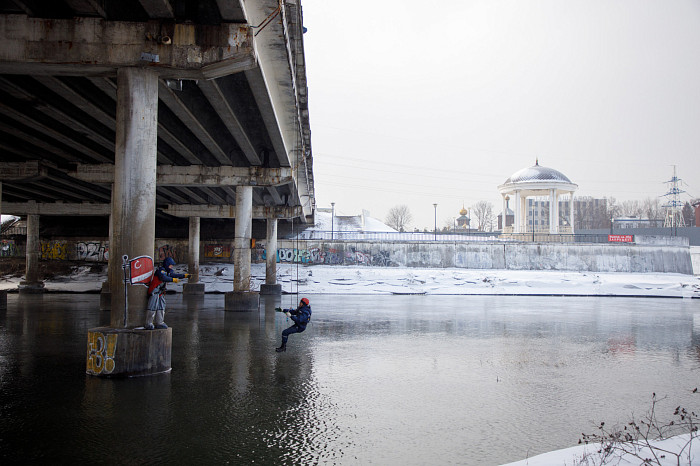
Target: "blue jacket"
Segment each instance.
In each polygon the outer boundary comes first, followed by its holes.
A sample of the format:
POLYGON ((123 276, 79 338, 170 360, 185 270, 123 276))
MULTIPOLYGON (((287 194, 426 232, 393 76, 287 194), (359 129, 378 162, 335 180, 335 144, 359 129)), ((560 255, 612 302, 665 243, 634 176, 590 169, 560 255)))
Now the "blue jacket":
POLYGON ((303 305, 295 309, 287 309, 286 311, 291 314, 291 319, 300 329, 304 330, 310 321, 312 312, 309 305, 303 305))
POLYGON ((171 258, 167 258, 163 261, 163 265, 158 267, 154 272, 154 274, 148 289, 148 295, 164 293, 165 291, 167 282, 173 282, 173 278, 181 279, 186 277, 184 274, 179 274, 172 271, 169 267, 171 265, 175 265, 175 261, 171 258))

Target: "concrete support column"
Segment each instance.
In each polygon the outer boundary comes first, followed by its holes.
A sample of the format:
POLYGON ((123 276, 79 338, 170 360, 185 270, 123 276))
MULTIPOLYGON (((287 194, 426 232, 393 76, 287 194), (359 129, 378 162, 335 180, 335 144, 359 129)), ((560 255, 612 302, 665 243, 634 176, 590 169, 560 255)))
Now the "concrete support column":
POLYGON ((506 227, 507 211, 506 196, 508 195, 504 194, 502 196, 502 218, 501 231, 504 231, 506 227))
POLYGON ((88 329, 86 374, 104 377, 119 377, 162 373, 171 371, 172 328, 144 330, 147 287, 126 285, 123 280, 122 255, 132 258, 143 255, 153 256, 155 238, 158 78, 154 71, 138 68, 120 68, 117 73, 117 94, 115 160, 110 233, 109 288, 111 292, 110 326, 88 329), (125 312, 125 289, 128 286, 128 308, 125 312))
POLYGON ((252 198, 253 190, 252 186, 236 186, 236 211, 234 241, 234 291, 225 294, 225 310, 242 311, 257 310, 259 303, 259 294, 250 291, 251 268, 252 211, 252 198))
POLYGON ((549 203, 550 207, 549 212, 549 234, 558 234, 558 221, 557 204, 556 189, 551 188, 549 195, 549 203))
POLYGON ((260 286, 260 295, 281 295, 281 285, 276 283, 277 263, 277 219, 273 218, 267 218, 266 256, 266 283, 260 286))
POLYGON ((569 218, 571 230, 572 235, 573 234, 575 233, 574 224, 575 219, 574 202, 574 191, 570 192, 569 209, 570 209, 569 214, 569 218))
MULTIPOLYGON (((5 290, 0 290, 0 310, 6 310, 7 308, 7 291, 5 290)), ((0 224, 2 223, 1 219, 2 209, 2 182, 0 182, 0 224)))
MULTIPOLYGON (((107 280, 102 283, 100 298, 100 311, 111 311, 111 303, 110 280, 111 272, 112 268, 111 264, 114 259, 111 253, 108 256, 108 273, 107 280)), ((113 236, 113 224, 112 219, 113 217, 110 213, 109 218, 109 228, 108 233, 110 240, 113 236)), ((113 211, 113 184, 110 185, 111 199, 111 205, 113 211)))
POLYGON ((189 246, 188 269, 190 276, 187 283, 183 284, 183 294, 190 295, 203 295, 205 290, 205 283, 199 283, 199 268, 200 246, 200 217, 189 217, 189 246))
POLYGON ((521 195, 519 190, 515 190, 514 207, 514 214, 513 233, 521 233, 522 225, 522 210, 521 195))
POLYGON ((131 258, 143 255, 153 256, 155 237, 155 211, 156 189, 158 78, 156 74, 146 69, 134 68, 122 68, 118 70, 117 83, 116 135, 114 181, 112 193, 112 230, 110 240, 109 274, 111 297, 111 327, 118 328, 142 326, 145 318, 146 288, 141 286, 130 286, 128 292, 129 309, 124 323, 124 298, 125 285, 123 281, 122 256, 127 255, 131 258))
POLYGON ((39 236, 39 232, 40 218, 38 214, 28 214, 27 219, 26 262, 25 281, 20 282, 19 287, 20 293, 42 293, 44 289, 44 284, 40 277, 39 261, 41 248, 39 236))

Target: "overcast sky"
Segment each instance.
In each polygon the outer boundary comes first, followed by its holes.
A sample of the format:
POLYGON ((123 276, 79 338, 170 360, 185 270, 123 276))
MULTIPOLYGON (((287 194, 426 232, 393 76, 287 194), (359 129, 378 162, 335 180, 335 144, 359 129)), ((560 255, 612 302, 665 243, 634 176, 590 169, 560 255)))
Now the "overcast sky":
POLYGON ((382 220, 393 205, 408 204, 416 227, 433 227, 435 202, 438 228, 457 215, 463 204, 468 207, 483 199, 492 203, 496 215, 503 208, 497 187, 516 171, 536 163, 559 170, 579 186, 576 196, 613 197, 619 201, 663 196, 675 164, 689 196, 700 197, 700 0, 352 0, 303 0, 306 57, 317 207, 328 207, 335 201, 337 214, 354 215, 365 209, 382 220))

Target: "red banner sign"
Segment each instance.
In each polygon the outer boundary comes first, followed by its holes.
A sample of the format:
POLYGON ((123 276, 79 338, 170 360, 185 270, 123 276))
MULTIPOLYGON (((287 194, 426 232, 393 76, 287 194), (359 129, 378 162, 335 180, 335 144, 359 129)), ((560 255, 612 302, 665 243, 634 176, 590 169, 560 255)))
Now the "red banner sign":
POLYGON ((130 282, 132 285, 137 284, 148 284, 150 281, 154 271, 153 260, 150 256, 140 256, 129 261, 130 278, 130 282))
POLYGON ((611 242, 634 242, 634 235, 608 235, 608 241, 611 242))

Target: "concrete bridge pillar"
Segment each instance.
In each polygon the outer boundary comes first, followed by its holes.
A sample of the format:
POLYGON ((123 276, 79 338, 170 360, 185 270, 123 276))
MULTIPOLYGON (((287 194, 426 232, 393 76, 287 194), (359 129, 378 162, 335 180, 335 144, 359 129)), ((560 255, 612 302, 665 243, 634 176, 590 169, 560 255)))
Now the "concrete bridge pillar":
POLYGON ((39 232, 40 218, 38 214, 28 214, 27 219, 26 262, 25 281, 20 282, 19 287, 20 293, 28 293, 26 294, 41 293, 44 291, 44 284, 40 277, 39 261, 41 248, 39 236, 39 232))
POLYGON ((172 329, 145 330, 141 328, 145 322, 146 288, 142 286, 124 285, 121 256, 128 255, 130 259, 142 255, 153 256, 155 239, 158 81, 157 74, 147 69, 135 68, 120 68, 117 73, 117 96, 115 160, 110 239, 109 284, 111 295, 111 311, 110 326, 88 330, 87 374, 112 377, 116 376, 147 375, 170 371, 171 357, 172 329), (128 309, 125 309, 125 286, 128 286, 128 309))
MULTIPOLYGON (((7 291, 5 290, 0 290, 0 310, 6 310, 7 308, 7 291)), ((0 182, 0 222, 1 224, 2 204, 2 182, 0 182)))
POLYGON ((225 311, 244 311, 257 310, 259 305, 259 293, 250 291, 251 269, 252 210, 252 198, 253 190, 252 186, 236 186, 236 209, 234 243, 234 291, 225 294, 225 311))
POLYGON ((148 70, 136 68, 122 68, 118 70, 117 93, 115 163, 112 197, 112 230, 110 240, 109 274, 111 297, 111 327, 119 328, 140 326, 144 323, 146 296, 146 287, 129 286, 129 309, 124 323, 124 288, 121 256, 127 255, 131 258, 143 255, 153 256, 155 239, 155 207, 156 192, 158 79, 156 74, 148 70))
POLYGON ((281 295, 281 285, 276 283, 277 259, 277 219, 269 217, 267 221, 266 254, 266 283, 261 285, 260 290, 260 295, 281 295))
POLYGON ((520 190, 515 190, 514 207, 514 216, 513 233, 522 233, 522 208, 521 195, 520 190))
POLYGON ((188 295, 203 295, 205 291, 205 287, 204 283, 199 283, 199 267, 200 245, 200 217, 189 217, 189 246, 188 269, 190 276, 187 283, 183 284, 183 294, 188 295))
MULTIPOLYGON (((111 311, 111 294, 109 286, 110 282, 111 268, 111 263, 113 259, 113 255, 109 253, 108 260, 108 273, 107 280, 104 282, 102 284, 100 296, 100 311, 111 311)), ((109 229, 108 233, 110 240, 113 236, 113 227, 112 216, 110 213, 109 218, 109 229)), ((113 183, 110 190, 113 194, 113 183)), ((113 203, 114 196, 112 194, 111 198, 113 203)))

